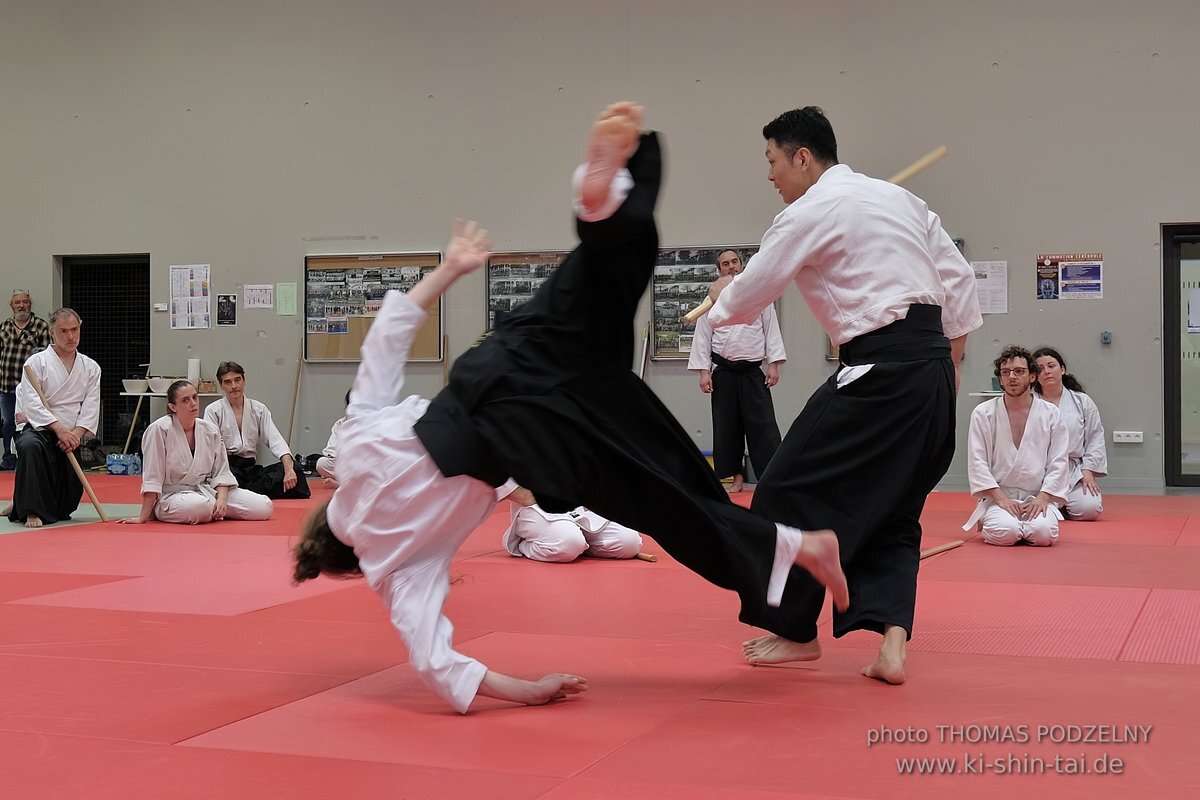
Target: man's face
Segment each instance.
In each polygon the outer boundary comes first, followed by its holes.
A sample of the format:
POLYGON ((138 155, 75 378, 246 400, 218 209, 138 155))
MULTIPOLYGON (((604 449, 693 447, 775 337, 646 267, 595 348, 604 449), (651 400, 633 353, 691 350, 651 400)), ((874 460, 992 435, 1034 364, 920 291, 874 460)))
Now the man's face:
POLYGON ((778 147, 774 139, 769 139, 765 153, 769 166, 768 178, 772 183, 785 203, 790 204, 805 194, 814 182, 804 166, 807 151, 798 151, 789 157, 785 151, 778 147))
POLYGON ((1022 397, 1031 390, 1034 378, 1024 357, 1016 357, 1002 362, 1000 369, 1000 380, 1002 388, 1007 396, 1015 398, 1022 397))
POLYGON ((51 329, 52 340, 56 348, 65 353, 74 353, 78 348, 80 336, 80 321, 71 314, 63 314, 55 322, 51 329))
POLYGON ((740 257, 736 251, 730 250, 726 250, 718 255, 717 266, 719 276, 727 276, 737 275, 741 273, 743 266, 740 257))
POLYGON ((14 294, 9 302, 17 322, 22 324, 27 321, 31 316, 31 300, 29 294, 14 294))
POLYGON ((236 372, 228 372, 221 377, 220 382, 221 387, 227 398, 231 399, 240 398, 244 395, 244 389, 245 381, 244 376, 236 372))

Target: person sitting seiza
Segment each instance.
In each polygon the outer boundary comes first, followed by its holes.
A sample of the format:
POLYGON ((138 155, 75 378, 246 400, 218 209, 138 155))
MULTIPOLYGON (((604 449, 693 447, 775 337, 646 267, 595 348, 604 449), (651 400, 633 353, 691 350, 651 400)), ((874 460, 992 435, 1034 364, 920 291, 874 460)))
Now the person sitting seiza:
POLYGON ((581 506, 567 513, 550 513, 541 508, 530 491, 510 480, 496 489, 497 499, 510 501, 511 523, 502 536, 502 542, 509 555, 545 562, 567 563, 585 555, 593 558, 634 559, 641 550, 642 538, 636 531, 605 518, 581 506))

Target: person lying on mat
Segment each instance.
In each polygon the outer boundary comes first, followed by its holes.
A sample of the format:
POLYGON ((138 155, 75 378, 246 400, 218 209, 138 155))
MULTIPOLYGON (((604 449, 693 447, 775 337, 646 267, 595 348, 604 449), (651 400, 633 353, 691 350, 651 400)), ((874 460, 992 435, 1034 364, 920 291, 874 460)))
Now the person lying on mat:
POLYGON ((167 392, 168 414, 156 420, 147 427, 142 438, 142 507, 137 515, 117 520, 121 523, 141 524, 153 519, 168 523, 201 524, 225 519, 266 520, 272 516, 273 502, 265 496, 239 487, 228 463, 225 447, 217 427, 207 420, 199 418, 199 400, 197 388, 185 379, 172 383, 167 392))
POLYGON ((627 103, 607 108, 593 128, 586 165, 576 172, 576 209, 581 243, 524 306, 497 320, 497 328, 455 362, 449 385, 430 403, 414 396, 398 403, 407 353, 426 308, 458 277, 480 266, 487 257, 487 237, 472 224, 457 226, 443 262, 407 295, 390 292, 369 331, 339 439, 338 490, 308 521, 294 550, 297 583, 323 574, 363 575, 389 607, 419 676, 458 711, 466 713, 476 694, 536 705, 587 689, 583 677, 555 672, 533 682, 497 673, 451 649, 451 623, 440 613, 449 589, 448 571, 455 550, 494 509, 496 488, 511 476, 552 513, 582 505, 654 537, 680 562, 757 606, 768 593, 776 604, 792 565, 800 566, 831 587, 838 608, 850 602, 833 532, 783 529, 733 504, 688 436, 629 368, 633 317, 657 259, 657 230, 652 216, 662 170, 657 135, 639 133, 642 109, 627 103))

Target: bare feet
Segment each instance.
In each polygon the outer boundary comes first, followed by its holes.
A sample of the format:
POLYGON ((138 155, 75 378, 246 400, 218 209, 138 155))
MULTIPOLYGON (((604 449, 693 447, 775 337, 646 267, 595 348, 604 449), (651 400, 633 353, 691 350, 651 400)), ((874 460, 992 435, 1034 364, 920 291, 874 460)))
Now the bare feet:
POLYGON ((7 517, 11 513, 13 508, 13 504, 9 502, 0 512, 0 516, 4 516, 7 517))
POLYGON ((608 197, 613 178, 619 169, 623 168, 636 147, 644 111, 640 106, 626 102, 612 104, 601 115, 593 126, 586 153, 586 169, 582 185, 581 200, 583 207, 589 211, 595 211, 601 208, 608 197))
POLYGON ((528 705, 542 705, 549 702, 563 699, 570 695, 588 691, 587 680, 579 676, 557 673, 548 674, 535 681, 529 681, 488 670, 478 689, 479 695, 495 698, 528 705))
POLYGON ((728 490, 730 494, 734 494, 741 493, 744 489, 744 479, 742 474, 735 474, 730 485, 728 490))
POLYGON ((796 564, 805 569, 819 582, 829 589, 835 606, 840 611, 845 611, 849 606, 849 599, 847 582, 840 563, 840 547, 835 533, 830 530, 804 531, 800 548, 795 560, 796 564))
POLYGON ((798 661, 811 661, 819 659, 823 653, 817 639, 802 643, 794 642, 774 634, 768 634, 743 642, 743 652, 747 662, 756 665, 767 665, 798 661))
POLYGON ((43 521, 37 516, 31 514, 28 515, 24 524, 28 528, 38 528, 43 527, 43 521))
POLYGON ((907 631, 902 627, 890 625, 885 627, 884 639, 875 662, 864 667, 862 671, 863 675, 895 685, 903 684, 906 679, 904 665, 906 658, 906 647, 907 631))

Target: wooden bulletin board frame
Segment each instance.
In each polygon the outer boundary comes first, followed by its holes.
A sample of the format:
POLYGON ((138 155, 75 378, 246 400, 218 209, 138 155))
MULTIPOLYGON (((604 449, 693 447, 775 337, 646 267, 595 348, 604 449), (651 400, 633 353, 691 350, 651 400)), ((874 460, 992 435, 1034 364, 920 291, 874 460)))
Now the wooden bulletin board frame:
POLYGON ((486 271, 486 294, 485 329, 490 331, 494 328, 496 312, 510 311, 528 300, 538 288, 554 271, 570 251, 566 250, 528 251, 494 253, 489 259, 486 271))
MULTIPOLYGON (((442 258, 440 252, 307 255, 304 259, 305 362, 356 362, 361 360, 361 346, 387 290, 396 289, 407 293, 423 275, 435 268, 442 258)), ((444 300, 440 300, 415 337, 408 361, 438 362, 444 360, 444 300)))
POLYGON ((651 337, 652 341, 651 359, 655 361, 685 360, 689 358, 695 326, 683 321, 682 316, 700 304, 707 295, 709 286, 717 277, 716 257, 721 252, 731 249, 740 253, 744 265, 758 249, 759 244, 745 245, 660 248, 652 283, 651 337))

